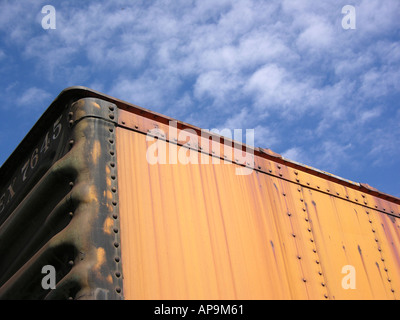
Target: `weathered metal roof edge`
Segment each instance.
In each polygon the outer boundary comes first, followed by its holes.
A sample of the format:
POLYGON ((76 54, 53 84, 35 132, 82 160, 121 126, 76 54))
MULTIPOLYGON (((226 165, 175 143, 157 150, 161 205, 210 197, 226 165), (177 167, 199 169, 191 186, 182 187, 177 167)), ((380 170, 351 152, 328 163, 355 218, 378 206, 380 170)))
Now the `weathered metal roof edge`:
MULTIPOLYGON (((130 112, 136 113, 148 118, 167 124, 171 121, 175 121, 181 128, 186 128, 201 132, 201 128, 195 126, 139 106, 83 86, 72 86, 66 88, 56 97, 48 108, 9 157, 0 168, 0 178, 2 178, 15 162, 18 158, 18 154, 22 153, 26 145, 29 145, 30 136, 35 136, 35 133, 48 124, 47 120, 55 113, 59 112, 58 108, 63 107, 64 103, 72 99, 78 99, 88 97, 98 98, 115 104, 120 108, 130 112)), ((241 146, 243 150, 253 150, 255 154, 283 164, 306 172, 346 186, 384 199, 395 203, 400 204, 400 198, 394 196, 380 191, 365 183, 358 183, 303 164, 286 158, 279 154, 267 149, 247 145, 211 132, 211 136, 215 136, 224 141, 234 142, 236 146, 241 146)))

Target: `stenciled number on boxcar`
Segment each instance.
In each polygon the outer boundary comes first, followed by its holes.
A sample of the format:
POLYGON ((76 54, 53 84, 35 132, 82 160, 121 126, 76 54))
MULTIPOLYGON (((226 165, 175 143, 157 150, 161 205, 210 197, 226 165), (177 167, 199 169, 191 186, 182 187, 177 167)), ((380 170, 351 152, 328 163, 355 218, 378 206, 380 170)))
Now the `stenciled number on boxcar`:
MULTIPOLYGON (((56 140, 59 137, 62 130, 62 122, 61 124, 62 114, 54 123, 51 131, 47 132, 43 140, 36 147, 23 165, 21 169, 19 174, 22 182, 25 182, 28 176, 37 166, 44 157, 50 146, 52 141, 56 140)), ((13 177, 10 184, 0 198, 0 213, 2 213, 8 203, 9 203, 16 193, 14 186, 17 180, 17 177, 13 177)))

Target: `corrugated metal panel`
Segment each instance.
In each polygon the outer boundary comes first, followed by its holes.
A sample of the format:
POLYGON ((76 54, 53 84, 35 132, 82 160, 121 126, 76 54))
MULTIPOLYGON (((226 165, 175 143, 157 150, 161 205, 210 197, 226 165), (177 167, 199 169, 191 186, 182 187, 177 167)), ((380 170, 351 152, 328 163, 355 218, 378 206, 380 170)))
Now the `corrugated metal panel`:
MULTIPOLYGON (((122 259, 124 268, 124 291, 126 299, 388 299, 399 298, 400 282, 400 235, 398 213, 400 208, 397 204, 358 190, 359 186, 340 179, 328 180, 317 172, 313 174, 258 155, 254 156, 255 171, 248 175, 237 175, 236 170, 239 166, 231 154, 227 156, 233 161, 222 161, 218 164, 186 164, 150 164, 145 155, 158 142, 160 151, 165 147, 168 153, 175 148, 187 148, 180 141, 164 134, 169 128, 156 120, 143 118, 120 109, 119 122, 123 126, 116 131, 122 259), (345 289, 347 272, 346 266, 354 267, 356 289, 345 289), (156 127, 160 133, 158 140, 146 139, 146 132, 156 127), (162 142, 167 138, 172 142, 162 142)), ((199 163, 206 157, 215 157, 198 146, 193 147, 199 163)))
POLYGON ((118 208, 114 198, 115 183, 111 177, 116 176, 115 159, 115 123, 109 120, 116 112, 116 106, 102 100, 90 98, 78 99, 83 96, 81 90, 73 89, 74 94, 70 91, 65 91, 52 105, 1 169, 1 187, 2 193, 0 217, 0 299, 121 299, 123 295, 120 274, 122 265, 114 259, 119 253, 118 220, 113 218, 118 208), (49 288, 42 285, 42 279, 48 276, 42 269, 49 266, 54 268, 55 288, 49 288))

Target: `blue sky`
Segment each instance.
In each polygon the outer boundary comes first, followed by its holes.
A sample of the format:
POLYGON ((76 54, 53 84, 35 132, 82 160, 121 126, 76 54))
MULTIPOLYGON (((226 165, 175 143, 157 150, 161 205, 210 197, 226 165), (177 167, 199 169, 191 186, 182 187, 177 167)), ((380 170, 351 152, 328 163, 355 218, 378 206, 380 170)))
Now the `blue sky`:
POLYGON ((0 0, 0 114, 3 122, 0 128, 0 165, 4 162, 54 99, 65 87, 82 85, 205 129, 255 129, 255 146, 269 148, 292 160, 306 164, 356 182, 367 183, 383 192, 400 197, 400 0, 319 1, 304 0, 278 1, 234 0, 98 1, 16 1, 0 0), (42 8, 50 4, 56 9, 56 29, 42 29, 42 8), (355 7, 356 29, 342 28, 342 8, 345 4, 355 7))

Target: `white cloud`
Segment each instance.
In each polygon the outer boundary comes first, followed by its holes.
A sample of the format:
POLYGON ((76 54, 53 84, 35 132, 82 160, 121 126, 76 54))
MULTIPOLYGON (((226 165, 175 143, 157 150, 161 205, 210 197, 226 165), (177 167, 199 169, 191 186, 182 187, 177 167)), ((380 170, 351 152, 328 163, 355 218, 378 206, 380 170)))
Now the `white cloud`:
POLYGON ((299 162, 297 163, 305 164, 310 163, 309 157, 306 155, 301 147, 293 147, 287 150, 282 153, 282 156, 292 161, 299 162))
POLYGON ((305 81, 301 82, 296 80, 294 76, 287 70, 275 64, 268 64, 263 66, 253 73, 245 85, 245 92, 255 97, 255 106, 260 110, 264 110, 273 109, 278 110, 285 114, 289 111, 297 113, 302 113, 308 106, 304 98, 309 92, 313 88, 305 81))
POLYGON ((35 87, 31 87, 22 93, 22 94, 17 100, 17 105, 18 105, 25 108, 26 109, 38 108, 42 108, 45 107, 39 104, 42 103, 46 100, 50 98, 51 96, 49 93, 42 89, 35 87))
MULTIPOLYGON (((116 97, 206 128, 214 126, 255 128, 255 146, 280 147, 288 157, 303 163, 311 160, 324 168, 350 160, 355 147, 365 148, 368 144, 362 133, 389 112, 385 107, 389 100, 396 102, 396 92, 400 91, 400 43, 395 39, 400 5, 398 1, 356 0, 357 29, 346 31, 341 28, 342 4, 335 1, 292 0, 276 1, 246 0, 197 1, 169 0, 134 2, 118 0, 113 2, 89 1, 76 5, 71 2, 55 4, 57 12, 57 30, 48 33, 40 28, 40 4, 25 1, 13 4, 9 1, 0 3, 0 31, 6 43, 16 45, 14 52, 1 48, 8 57, 22 53, 23 63, 30 63, 30 78, 44 79, 45 84, 23 85, 32 88, 18 97, 18 105, 27 105, 33 96, 46 98, 47 86, 75 83, 90 86, 116 97), (21 21, 17 26, 12 21, 21 21)), ((378 157, 380 147, 388 154, 395 154, 395 149, 372 143, 370 157, 378 157)), ((390 136, 392 142, 398 140, 398 131, 390 136)), ((20 91, 21 83, 11 91, 20 91)))
POLYGON ((316 19, 316 21, 313 21, 299 36, 296 42, 297 46, 302 50, 310 50, 312 53, 316 50, 329 50, 331 47, 334 40, 334 34, 333 28, 328 22, 321 19, 316 19))

